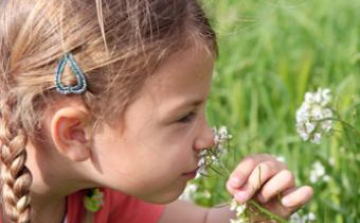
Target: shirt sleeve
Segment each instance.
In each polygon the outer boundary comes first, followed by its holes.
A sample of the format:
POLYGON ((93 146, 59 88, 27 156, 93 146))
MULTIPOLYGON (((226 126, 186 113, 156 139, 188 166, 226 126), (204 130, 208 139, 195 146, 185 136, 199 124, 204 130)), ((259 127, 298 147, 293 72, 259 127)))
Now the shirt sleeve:
POLYGON ((110 200, 110 211, 108 221, 108 223, 155 223, 159 221, 160 217, 163 212, 165 205, 153 204, 145 202, 132 196, 126 195, 120 192, 114 191, 109 189, 105 189, 107 194, 106 197, 110 197, 109 202, 110 200))

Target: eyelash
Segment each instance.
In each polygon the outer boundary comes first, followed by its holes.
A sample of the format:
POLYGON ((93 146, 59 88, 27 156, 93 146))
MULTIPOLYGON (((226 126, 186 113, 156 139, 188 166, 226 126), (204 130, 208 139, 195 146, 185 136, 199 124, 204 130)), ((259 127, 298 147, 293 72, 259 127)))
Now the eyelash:
POLYGON ((194 113, 196 112, 191 112, 189 113, 185 116, 176 121, 176 122, 181 123, 187 123, 191 122, 194 118, 196 114, 194 113))

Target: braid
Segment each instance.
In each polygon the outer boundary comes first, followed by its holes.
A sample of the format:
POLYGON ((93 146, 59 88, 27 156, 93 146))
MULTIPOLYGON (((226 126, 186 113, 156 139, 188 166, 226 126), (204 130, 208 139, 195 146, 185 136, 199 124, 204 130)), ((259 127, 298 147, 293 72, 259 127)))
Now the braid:
POLYGON ((0 149, 1 165, 1 174, 2 200, 4 212, 8 219, 9 223, 30 223, 31 214, 30 203, 30 188, 32 181, 32 176, 29 170, 25 165, 27 153, 26 152, 25 147, 27 143, 27 137, 20 123, 13 120, 17 120, 13 116, 12 107, 9 98, 3 98, 0 102, 0 139, 1 145, 0 149))

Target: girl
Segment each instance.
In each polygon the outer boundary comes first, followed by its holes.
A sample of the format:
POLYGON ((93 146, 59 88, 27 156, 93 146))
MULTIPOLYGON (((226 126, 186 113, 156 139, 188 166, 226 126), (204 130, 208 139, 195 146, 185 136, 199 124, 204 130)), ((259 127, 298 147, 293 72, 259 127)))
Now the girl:
MULTIPOLYGON (((2 0, 0 8, 0 129, 1 151, 2 222, 17 223, 42 222, 67 223, 93 222, 102 223, 174 223, 181 222, 196 223, 227 222, 233 215, 228 208, 206 209, 176 200, 183 190, 187 181, 194 177, 198 168, 199 153, 214 145, 214 136, 205 119, 205 104, 210 88, 214 59, 218 55, 215 35, 198 3, 194 0, 20 0, 2 0)), ((228 191, 240 202, 245 202, 253 197, 274 213, 286 217, 309 200, 313 191, 307 186, 295 188, 293 176, 284 165, 268 155, 254 155, 243 160, 233 172, 226 186, 228 191), (283 198, 279 201, 275 198, 280 193, 283 198)))

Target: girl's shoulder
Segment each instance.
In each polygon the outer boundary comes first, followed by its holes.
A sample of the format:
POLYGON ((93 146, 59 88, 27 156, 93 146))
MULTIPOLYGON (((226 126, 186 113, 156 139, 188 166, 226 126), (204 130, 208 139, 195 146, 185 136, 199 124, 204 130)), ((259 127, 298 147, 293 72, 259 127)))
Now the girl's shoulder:
MULTIPOLYGON (((102 188, 100 189, 103 194, 103 204, 100 210, 95 213, 95 223, 141 223, 145 222, 150 223, 157 223, 164 209, 164 205, 153 204, 145 202, 139 199, 121 192, 117 191, 107 188, 102 188)), ((86 191, 79 191, 69 196, 68 197, 68 223, 76 223, 80 222, 86 211, 83 204, 84 197, 86 196, 86 191)))

